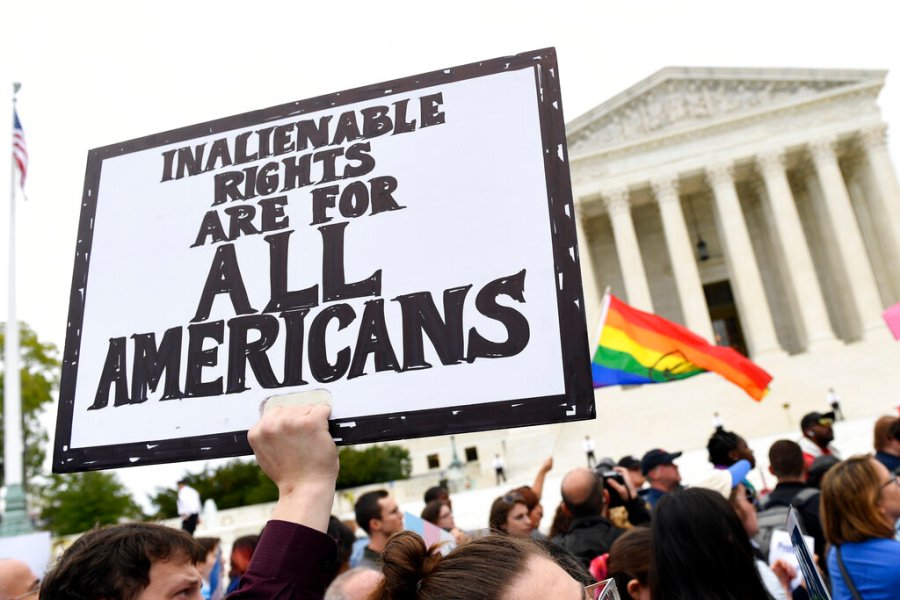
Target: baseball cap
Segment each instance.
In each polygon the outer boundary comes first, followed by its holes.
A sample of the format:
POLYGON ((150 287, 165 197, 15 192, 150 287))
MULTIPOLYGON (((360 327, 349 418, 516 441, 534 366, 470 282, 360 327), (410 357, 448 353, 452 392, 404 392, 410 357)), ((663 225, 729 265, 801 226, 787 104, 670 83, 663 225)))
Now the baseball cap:
POLYGON ((640 461, 641 469, 642 473, 645 475, 650 471, 660 465, 672 464, 674 460, 678 458, 682 455, 681 451, 673 453, 669 453, 661 449, 654 449, 647 452, 640 461))
POLYGON ((745 459, 741 459, 726 469, 717 469, 710 473, 706 478, 699 482, 695 483, 692 487, 708 489, 717 492, 727 499, 730 497, 732 489, 744 480, 751 469, 749 461, 745 459))
POLYGON ((831 411, 826 413, 812 412, 805 415, 801 420, 801 430, 805 430, 809 426, 813 425, 821 421, 826 419, 832 422, 835 420, 835 413, 831 411))

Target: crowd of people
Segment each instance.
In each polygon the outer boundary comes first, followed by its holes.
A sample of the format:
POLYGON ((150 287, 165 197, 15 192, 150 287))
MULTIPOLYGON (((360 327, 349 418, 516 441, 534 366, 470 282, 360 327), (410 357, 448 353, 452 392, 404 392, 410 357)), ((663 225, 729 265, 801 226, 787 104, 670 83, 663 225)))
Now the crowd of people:
POLYGON ((447 532, 448 545, 428 547, 420 536, 407 530, 397 500, 384 489, 360 495, 355 506, 355 521, 366 536, 361 542, 346 525, 330 514, 338 468, 337 450, 327 430, 328 406, 280 406, 267 411, 247 435, 260 465, 278 487, 279 499, 262 535, 236 540, 231 553, 231 580, 226 589, 219 540, 154 524, 136 523, 96 529, 82 536, 66 551, 39 584, 35 574, 15 560, 0 560, 0 598, 84 599, 227 598, 358 600, 425 599, 593 599, 592 585, 611 578, 623 599, 656 600, 699 598, 770 599, 815 597, 814 585, 783 550, 788 511, 793 507, 800 529, 808 537, 818 574, 838 600, 900 598, 900 477, 900 418, 883 416, 874 427, 874 455, 856 455, 842 461, 834 442, 833 412, 811 413, 802 418, 800 440, 777 440, 768 449, 769 471, 778 481, 772 490, 755 488, 746 478, 757 462, 745 438, 718 425, 708 439, 709 471, 695 480, 683 483, 677 462, 682 453, 651 448, 641 458, 595 459, 593 442, 584 445, 588 466, 572 469, 561 478, 561 499, 546 537, 540 531, 544 483, 553 459, 540 463, 533 484, 509 489, 485 508, 485 530, 463 531, 455 523, 451 495, 439 486, 426 491, 422 518, 447 532))

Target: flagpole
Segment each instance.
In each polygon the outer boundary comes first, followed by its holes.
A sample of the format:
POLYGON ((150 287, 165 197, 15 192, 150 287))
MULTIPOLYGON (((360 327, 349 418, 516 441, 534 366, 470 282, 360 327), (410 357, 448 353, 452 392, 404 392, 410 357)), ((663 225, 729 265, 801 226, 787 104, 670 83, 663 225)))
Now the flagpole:
MULTIPOLYGON (((8 270, 8 315, 5 332, 4 423, 4 480, 6 489, 5 506, 2 523, 0 523, 0 536, 17 535, 33 531, 33 526, 28 518, 26 500, 23 484, 23 450, 20 370, 19 363, 19 329, 16 311, 16 261, 15 256, 16 244, 15 237, 16 167, 15 154, 11 152, 9 233, 8 270)), ((19 83, 13 83, 12 103, 15 112, 16 95, 21 87, 19 83)))
POLYGON ((604 326, 606 321, 608 311, 610 302, 610 287, 608 284, 605 288, 601 301, 600 314, 595 330, 596 331, 594 339, 591 341, 592 347, 598 343, 604 326))

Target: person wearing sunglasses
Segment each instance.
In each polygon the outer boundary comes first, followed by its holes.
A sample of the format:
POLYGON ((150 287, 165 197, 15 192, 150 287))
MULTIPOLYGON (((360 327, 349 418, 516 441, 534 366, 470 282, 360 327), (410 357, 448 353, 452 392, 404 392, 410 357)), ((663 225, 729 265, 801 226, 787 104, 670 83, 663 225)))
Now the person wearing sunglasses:
POLYGON ((835 416, 833 412, 822 413, 812 412, 805 415, 801 420, 802 438, 798 441, 803 451, 805 468, 810 469, 814 460, 821 456, 832 456, 840 460, 841 455, 832 444, 834 437, 833 424, 835 416))
POLYGON ((492 504, 489 517, 489 527, 492 532, 520 538, 530 538, 532 530, 532 523, 528 506, 523 496, 515 491, 496 498, 492 504))
POLYGON ((894 539, 895 525, 900 516, 900 479, 870 455, 852 456, 831 468, 822 481, 821 517, 826 539, 830 545, 827 562, 832 584, 832 596, 834 600, 884 600, 897 598, 900 591, 900 543, 894 539))

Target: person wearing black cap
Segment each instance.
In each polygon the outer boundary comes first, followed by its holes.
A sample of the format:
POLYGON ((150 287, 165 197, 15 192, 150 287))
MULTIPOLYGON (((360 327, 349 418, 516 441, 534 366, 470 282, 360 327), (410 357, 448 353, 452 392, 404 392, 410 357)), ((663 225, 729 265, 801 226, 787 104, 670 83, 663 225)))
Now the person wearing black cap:
POLYGON ((664 495, 672 492, 680 487, 681 477, 677 466, 673 461, 681 456, 682 452, 669 453, 661 449, 654 449, 647 452, 641 460, 641 471, 650 483, 650 487, 641 491, 641 497, 654 509, 657 503, 664 495))
POLYGON ((832 427, 835 417, 834 412, 821 413, 817 412, 812 412, 805 415, 800 421, 802 436, 798 443, 803 451, 805 468, 810 469, 814 460, 821 456, 833 456, 840 460, 840 455, 831 443, 834 439, 834 432, 832 427))

